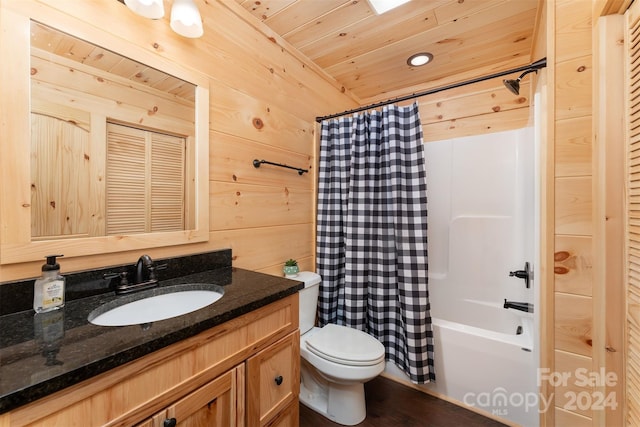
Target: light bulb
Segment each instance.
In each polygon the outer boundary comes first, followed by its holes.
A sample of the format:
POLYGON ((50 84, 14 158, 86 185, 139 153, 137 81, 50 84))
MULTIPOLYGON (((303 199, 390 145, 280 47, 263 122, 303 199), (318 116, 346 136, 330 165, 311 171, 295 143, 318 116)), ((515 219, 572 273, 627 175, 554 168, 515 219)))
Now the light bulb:
POLYGON ((164 9, 163 0, 124 0, 125 5, 131 10, 135 13, 141 16, 152 19, 161 19, 164 15, 164 9))
POLYGON ((412 55, 412 56, 407 59, 407 64, 411 66, 416 67, 424 65, 428 63, 433 59, 433 55, 427 52, 423 52, 425 53, 420 53, 412 55))
POLYGON ((201 16, 196 5, 190 0, 174 0, 171 12, 171 19, 170 26, 175 32, 185 37, 192 38, 197 38, 203 36, 203 29, 201 16))

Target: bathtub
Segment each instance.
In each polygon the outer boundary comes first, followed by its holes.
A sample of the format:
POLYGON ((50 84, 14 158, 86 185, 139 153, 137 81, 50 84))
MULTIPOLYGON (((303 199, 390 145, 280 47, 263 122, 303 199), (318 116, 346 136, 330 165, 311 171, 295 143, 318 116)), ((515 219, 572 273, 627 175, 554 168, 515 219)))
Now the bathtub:
MULTIPOLYGON (((539 426, 539 397, 537 385, 537 343, 539 339, 533 314, 503 308, 504 299, 535 304, 538 285, 535 277, 528 289, 523 280, 509 275, 510 271, 522 269, 526 261, 536 267, 534 175, 534 136, 531 128, 425 143, 425 149, 428 204, 429 296, 434 329, 435 383, 416 387, 510 424, 534 427, 539 426)), ((409 384, 408 377, 393 364, 388 362, 385 375, 409 384)))
MULTIPOLYGON (((492 307, 490 302, 469 301, 469 307, 474 307, 485 314, 479 323, 486 324, 500 324, 499 331, 439 318, 432 318, 435 344, 435 366, 436 382, 428 384, 413 386, 467 408, 510 424, 529 427, 538 426, 539 405, 535 371, 532 367, 535 363, 532 314, 494 307, 496 319, 491 319, 484 308, 492 307)), ((408 377, 393 364, 388 362, 384 375, 408 384, 408 377)))

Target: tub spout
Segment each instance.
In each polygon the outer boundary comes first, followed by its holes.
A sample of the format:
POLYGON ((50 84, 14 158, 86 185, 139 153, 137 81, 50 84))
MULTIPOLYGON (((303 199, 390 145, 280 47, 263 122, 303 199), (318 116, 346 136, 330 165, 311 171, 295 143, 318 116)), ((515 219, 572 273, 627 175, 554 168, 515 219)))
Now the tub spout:
POLYGON ((528 302, 523 302, 507 301, 507 299, 504 299, 504 308, 507 309, 511 308, 520 311, 533 313, 533 304, 527 303, 528 302))

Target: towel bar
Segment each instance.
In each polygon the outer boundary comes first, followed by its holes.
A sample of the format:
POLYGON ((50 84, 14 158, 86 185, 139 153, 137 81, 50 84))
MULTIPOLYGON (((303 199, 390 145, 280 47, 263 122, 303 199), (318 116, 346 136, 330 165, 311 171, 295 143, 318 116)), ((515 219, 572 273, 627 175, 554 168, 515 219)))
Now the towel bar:
POLYGON ((267 164, 285 168, 292 169, 297 171, 299 175, 303 175, 306 171, 307 173, 309 171, 306 169, 299 168, 286 165, 263 160, 254 159, 253 164, 255 168, 259 168, 261 164, 267 164))

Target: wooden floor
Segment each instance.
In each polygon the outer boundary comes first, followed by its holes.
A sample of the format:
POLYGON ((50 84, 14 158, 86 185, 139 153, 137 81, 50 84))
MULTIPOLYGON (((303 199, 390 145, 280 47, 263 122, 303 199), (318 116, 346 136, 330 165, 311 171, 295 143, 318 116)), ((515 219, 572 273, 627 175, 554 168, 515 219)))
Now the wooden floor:
MULTIPOLYGON (((365 391, 367 403, 367 418, 356 426, 363 427, 479 427, 504 427, 505 425, 445 401, 382 377, 378 377, 365 384, 365 391)), ((328 420, 300 403, 300 427, 331 427, 340 425, 328 420)))

